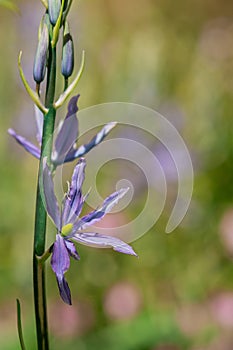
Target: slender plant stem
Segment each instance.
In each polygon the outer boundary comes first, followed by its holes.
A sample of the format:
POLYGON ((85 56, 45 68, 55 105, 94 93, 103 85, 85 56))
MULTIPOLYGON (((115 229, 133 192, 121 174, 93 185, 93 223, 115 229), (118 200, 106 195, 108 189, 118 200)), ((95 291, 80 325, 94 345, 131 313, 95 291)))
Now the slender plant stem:
POLYGON ((42 197, 40 186, 40 181, 43 169, 43 158, 47 157, 48 166, 50 165, 53 139, 53 135, 56 112, 53 106, 55 92, 56 76, 56 48, 50 48, 48 64, 47 84, 46 88, 45 103, 46 107, 50 109, 44 118, 43 132, 41 150, 41 156, 39 165, 37 191, 35 221, 34 238, 33 261, 33 278, 34 300, 36 324, 37 336, 37 344, 38 350, 49 350, 49 341, 48 332, 47 313, 46 297, 45 274, 45 266, 44 262, 38 261, 37 257, 43 255, 45 250, 46 232, 46 222, 47 216, 42 197))

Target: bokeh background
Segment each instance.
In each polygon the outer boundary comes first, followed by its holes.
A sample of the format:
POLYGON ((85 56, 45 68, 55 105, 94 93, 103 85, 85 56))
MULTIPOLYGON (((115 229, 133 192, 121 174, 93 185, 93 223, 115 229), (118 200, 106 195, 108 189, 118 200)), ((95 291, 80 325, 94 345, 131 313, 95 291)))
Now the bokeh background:
MULTIPOLYGON (((165 228, 170 209, 169 200, 173 200, 177 187, 176 181, 168 176, 168 207, 153 228, 133 245, 139 256, 139 260, 110 251, 79 247, 81 262, 72 264, 67 276, 72 290, 74 306, 69 308, 60 301, 54 276, 49 266, 47 276, 49 320, 51 332, 51 349, 87 350, 92 349, 150 350, 233 350, 233 125, 233 1, 207 1, 195 0, 185 1, 157 0, 87 0, 74 2, 70 16, 70 23, 76 47, 76 55, 79 62, 81 49, 85 48, 87 56, 86 68, 78 89, 81 94, 80 108, 111 101, 133 102, 150 107, 160 112, 176 126, 188 146, 193 161, 195 176, 193 199, 188 213, 182 224, 170 235, 165 234, 165 228)), ((21 299, 25 339, 28 349, 35 349, 35 337, 32 298, 32 270, 31 261, 37 166, 37 161, 21 149, 7 134, 8 127, 13 127, 33 141, 34 133, 33 107, 22 86, 17 69, 18 50, 23 49, 23 66, 28 80, 32 84, 32 64, 37 42, 37 29, 43 9, 39 0, 28 1, 18 0, 19 13, 0 6, 0 157, 1 161, 0 244, 0 350, 13 350, 19 348, 16 329, 16 297, 21 299)), ((120 218, 113 215, 111 220, 130 220, 144 205, 146 189, 145 180, 135 166, 120 161, 104 166, 98 178, 98 187, 102 188, 114 186, 114 181, 121 178, 123 169, 137 177, 137 183, 141 190, 135 198, 136 204, 123 211, 120 218)), ((49 223, 50 236, 55 231, 49 223)))

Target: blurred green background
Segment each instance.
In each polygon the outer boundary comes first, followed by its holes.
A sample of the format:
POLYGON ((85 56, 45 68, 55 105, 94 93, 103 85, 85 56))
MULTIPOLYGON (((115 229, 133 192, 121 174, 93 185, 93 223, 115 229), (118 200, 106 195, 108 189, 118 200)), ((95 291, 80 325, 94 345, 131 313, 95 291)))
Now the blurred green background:
MULTIPOLYGON (((195 179, 192 203, 184 222, 170 235, 165 235, 165 226, 170 211, 165 211, 152 230, 132 245, 139 254, 139 260, 106 250, 102 251, 84 247, 78 247, 82 260, 72 265, 67 275, 71 288, 74 304, 72 308, 63 304, 59 297, 54 276, 48 266, 47 276, 49 320, 51 332, 51 349, 87 350, 92 349, 150 350, 233 350, 233 125, 233 1, 205 1, 195 0, 174 2, 170 0, 85 0, 74 2, 70 16, 70 23, 76 47, 76 54, 79 60, 81 49, 86 49, 87 63, 78 90, 81 94, 80 108, 104 102, 119 101, 132 102, 148 106, 162 113, 178 128, 190 151, 194 165, 195 179)), ((7 134, 7 128, 12 127, 32 140, 34 133, 33 107, 21 84, 17 68, 17 58, 19 50, 23 49, 23 66, 27 77, 32 85, 32 64, 37 42, 37 29, 43 9, 39 0, 17 2, 19 13, 0 7, 0 119, 1 194, 0 209, 0 350, 19 349, 16 328, 16 296, 21 300, 25 338, 27 349, 35 349, 35 337, 32 298, 32 276, 31 257, 35 200, 37 161, 21 149, 7 134)), ((143 193, 137 200, 137 207, 124 211, 129 219, 135 215, 134 211, 143 207, 143 193)), ((102 170, 99 186, 104 188, 110 169, 102 170)), ((171 181, 170 188, 171 194, 178 189, 176 183, 171 181)), ((50 231, 55 232, 49 223, 50 231)))

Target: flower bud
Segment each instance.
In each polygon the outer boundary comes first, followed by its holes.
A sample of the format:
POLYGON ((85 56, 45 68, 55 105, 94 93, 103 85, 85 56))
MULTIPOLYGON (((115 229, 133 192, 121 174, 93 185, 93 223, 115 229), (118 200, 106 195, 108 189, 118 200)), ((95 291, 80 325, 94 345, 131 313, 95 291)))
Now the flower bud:
POLYGON ((68 24, 66 21, 63 34, 63 40, 62 59, 62 63, 61 70, 62 74, 66 79, 70 77, 72 74, 74 66, 74 49, 72 36, 70 34, 68 24))
POLYGON ((48 49, 49 43, 49 36, 48 29, 46 24, 44 24, 40 36, 38 43, 37 49, 34 61, 33 75, 34 79, 38 84, 42 82, 44 80, 47 62, 48 49))
POLYGON ((51 24, 55 25, 59 16, 61 5, 61 0, 48 0, 48 11, 51 24))
POLYGON ((43 29, 43 28, 46 23, 48 30, 49 33, 50 31, 50 29, 51 25, 48 13, 45 13, 42 18, 38 29, 38 40, 39 42, 43 29))

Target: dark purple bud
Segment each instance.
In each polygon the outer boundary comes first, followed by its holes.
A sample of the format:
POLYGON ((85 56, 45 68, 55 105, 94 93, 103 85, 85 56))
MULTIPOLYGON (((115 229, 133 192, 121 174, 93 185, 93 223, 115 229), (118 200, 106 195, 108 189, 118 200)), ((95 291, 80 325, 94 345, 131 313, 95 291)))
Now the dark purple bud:
POLYGON ((62 74, 66 79, 70 77, 72 74, 74 66, 74 49, 73 40, 71 35, 69 29, 68 23, 66 22, 64 27, 63 38, 62 60, 62 65, 61 70, 62 74))
POLYGON ((50 21, 52 25, 55 25, 59 16, 59 14, 61 6, 61 0, 48 0, 48 10, 50 21))
POLYGON ((42 82, 44 80, 46 69, 48 53, 49 39, 49 37, 48 28, 46 24, 44 24, 43 27, 38 43, 37 49, 34 61, 33 75, 34 79, 38 84, 42 82))
POLYGON ((80 94, 77 95, 72 97, 69 102, 68 106, 68 110, 66 118, 70 117, 69 116, 78 112, 78 108, 77 103, 80 96, 80 94))

